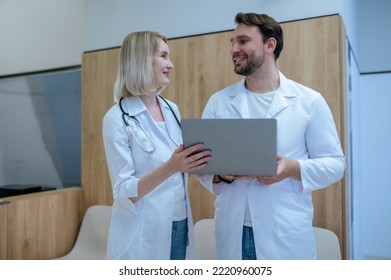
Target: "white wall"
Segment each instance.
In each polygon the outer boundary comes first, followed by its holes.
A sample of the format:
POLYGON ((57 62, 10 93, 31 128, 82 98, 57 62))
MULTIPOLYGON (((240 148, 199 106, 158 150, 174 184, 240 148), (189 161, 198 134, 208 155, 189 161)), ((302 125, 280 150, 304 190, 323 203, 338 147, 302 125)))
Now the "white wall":
POLYGON ((351 64, 348 72, 351 88, 349 95, 350 107, 350 134, 351 144, 350 148, 351 158, 351 185, 348 190, 350 195, 350 214, 347 220, 350 225, 351 236, 350 241, 352 259, 391 259, 391 243, 388 239, 391 235, 391 220, 389 216, 391 212, 390 200, 391 196, 391 188, 388 182, 387 162, 391 155, 391 149, 386 148, 391 139, 391 126, 386 123, 391 118, 390 111, 386 106, 391 102, 391 92, 389 88, 391 81, 391 55, 388 50, 391 42, 391 33, 389 28, 391 21, 389 14, 391 10, 391 2, 386 0, 341 1, 341 9, 346 27, 348 40, 352 48, 351 53, 351 64), (383 71, 387 73, 378 74, 383 71))
POLYGON ((338 0, 298 0, 294 1, 282 0, 244 0, 240 1, 234 0, 170 0, 166 1, 148 0, 117 0, 108 2, 107 0, 85 0, 85 35, 84 50, 87 51, 120 46, 124 37, 130 32, 142 30, 153 30, 158 31, 170 38, 228 30, 235 28, 234 19, 237 12, 252 12, 269 13, 279 21, 285 21, 316 16, 338 13, 338 0), (306 6, 306 9, 298 8, 306 6))
POLYGON ((361 0, 357 2, 358 8, 358 13, 359 19, 357 22, 357 28, 360 30, 358 39, 359 43, 358 45, 359 65, 361 73, 369 73, 386 71, 386 72, 391 70, 391 54, 390 50, 391 40, 391 1, 387 0, 361 0))
POLYGON ((81 60, 83 40, 83 1, 77 0, 36 0, 32 1, 26 0, 0 0, 0 76, 45 70, 72 66, 81 64, 81 60))
POLYGON ((355 163, 356 157, 356 150, 355 150, 357 138, 355 134, 357 130, 355 119, 356 103, 356 98, 359 94, 359 86, 358 86, 360 75, 354 50, 358 49, 357 32, 357 1, 340 1, 339 6, 340 14, 343 18, 346 34, 345 42, 346 42, 347 81, 348 85, 346 91, 344 109, 346 123, 344 128, 345 138, 345 146, 347 167, 345 171, 345 193, 346 197, 345 201, 346 205, 346 211, 345 215, 346 221, 346 243, 347 257, 353 259, 353 252, 361 249, 357 247, 360 233, 356 231, 355 223, 353 221, 353 217, 357 214, 355 204, 357 197, 357 193, 353 191, 353 186, 356 181, 356 167, 355 163))
POLYGON ((338 13, 338 0, 298 0, 294 1, 284 0, 244 0, 240 1, 230 0, 169 0, 165 1, 155 0, 38 0, 0 0, 0 76, 67 67, 81 64, 82 52, 120 46, 125 35, 132 31, 149 29, 158 31, 170 38, 234 29, 234 17, 237 12, 254 12, 270 13, 279 21, 287 21, 297 19, 338 13))
POLYGON ((358 29, 358 8, 357 1, 355 0, 340 0, 338 6, 339 4, 339 12, 343 19, 347 36, 349 41, 349 43, 354 51, 357 58, 359 56, 358 49, 359 42, 358 29))
POLYGON ((360 213, 361 208, 358 206, 360 197, 357 191, 357 185, 360 181, 359 177, 361 173, 357 170, 359 159, 357 146, 358 148, 359 139, 356 134, 359 130, 359 124, 356 120, 359 106, 357 106, 358 98, 360 95, 360 88, 359 84, 360 80, 360 75, 353 51, 350 45, 349 38, 346 39, 347 45, 347 74, 348 84, 345 99, 345 117, 346 121, 345 128, 345 150, 348 151, 346 155, 347 166, 345 175, 346 213, 347 246, 348 254, 352 260, 357 252, 361 252, 361 232, 357 228, 359 227, 361 214, 360 213), (358 220, 354 218, 358 216, 358 220))
POLYGON ((391 212, 391 185, 389 175, 391 165, 389 163, 391 156, 391 151, 390 147, 391 139, 391 126, 389 122, 391 119, 391 111, 389 107, 391 103, 391 90, 388 88, 391 81, 391 73, 386 74, 368 75, 361 76, 360 81, 360 95, 357 106, 357 124, 359 122, 357 150, 357 167, 360 173, 357 177, 355 188, 359 193, 355 206, 358 210, 356 220, 360 220, 356 230, 361 234, 360 243, 356 247, 362 249, 356 253, 356 258, 371 259, 391 259, 391 220, 390 216, 391 212))

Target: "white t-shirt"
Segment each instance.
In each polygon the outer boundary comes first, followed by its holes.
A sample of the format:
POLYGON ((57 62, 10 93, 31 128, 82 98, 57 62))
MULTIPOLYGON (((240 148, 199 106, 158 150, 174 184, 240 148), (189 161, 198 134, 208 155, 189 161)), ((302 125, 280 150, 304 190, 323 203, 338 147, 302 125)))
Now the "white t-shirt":
MULTIPOLYGON (((278 89, 276 90, 271 92, 263 93, 257 93, 246 90, 247 94, 248 106, 249 114, 250 118, 265 118, 266 115, 271 104, 278 89)), ((248 201, 246 203, 246 207, 244 219, 244 225, 247 226, 251 227, 252 226, 251 217, 251 213, 250 213, 248 201)))
MULTIPOLYGON (((185 219, 187 216, 186 201, 185 192, 185 188, 183 180, 183 177, 181 173, 176 173, 178 174, 173 175, 179 177, 172 181, 176 182, 176 184, 172 186, 174 193, 175 197, 174 198, 174 210, 173 221, 179 221, 185 219)), ((174 142, 171 138, 168 132, 164 121, 162 122, 155 122, 162 133, 169 141, 170 145, 172 149, 176 149, 177 147, 174 142)))

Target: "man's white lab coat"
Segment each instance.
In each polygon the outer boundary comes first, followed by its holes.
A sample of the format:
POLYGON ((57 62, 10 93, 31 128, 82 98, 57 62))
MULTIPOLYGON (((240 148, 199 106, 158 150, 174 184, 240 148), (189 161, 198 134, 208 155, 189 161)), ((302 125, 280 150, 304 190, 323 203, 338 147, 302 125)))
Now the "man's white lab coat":
MULTIPOLYGON (((271 185, 263 185, 255 179, 248 179, 236 180, 231 184, 222 183, 213 185, 211 176, 204 176, 199 179, 208 189, 216 194, 215 209, 215 216, 217 256, 220 259, 242 259, 242 232, 246 201, 248 201, 253 227, 257 259, 316 259, 316 244, 312 226, 313 216, 312 191, 318 190, 334 183, 342 178, 345 166, 345 160, 332 115, 327 104, 321 95, 315 91, 286 78, 280 71, 280 86, 270 107, 266 117, 277 119, 277 154, 299 161, 301 170, 301 181, 289 178, 271 185)), ((214 94, 210 99, 205 108, 202 118, 249 118, 245 84, 244 79, 239 82, 214 94)), ((240 142, 238 146, 232 148, 240 148, 240 142)))

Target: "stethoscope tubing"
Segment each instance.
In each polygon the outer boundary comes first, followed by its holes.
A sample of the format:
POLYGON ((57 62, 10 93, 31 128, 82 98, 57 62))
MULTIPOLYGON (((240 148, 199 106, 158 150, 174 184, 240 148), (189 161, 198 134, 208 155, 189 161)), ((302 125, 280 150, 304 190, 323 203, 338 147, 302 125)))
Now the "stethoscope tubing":
MULTIPOLYGON (((125 111, 122 105, 122 103, 123 97, 121 97, 119 101, 119 106, 122 113, 122 118, 125 125, 128 129, 132 135, 138 145, 144 152, 148 154, 152 154, 156 149, 156 147, 152 139, 148 133, 146 132, 141 123, 136 117, 131 115, 125 111), (140 128, 147 137, 153 147, 151 150, 146 150, 142 145, 130 127, 129 123, 128 122, 125 117, 126 116, 132 118, 140 128)), ((174 116, 180 128, 181 128, 181 125, 178 118, 171 107, 165 99, 159 95, 158 95, 167 105, 174 116)))

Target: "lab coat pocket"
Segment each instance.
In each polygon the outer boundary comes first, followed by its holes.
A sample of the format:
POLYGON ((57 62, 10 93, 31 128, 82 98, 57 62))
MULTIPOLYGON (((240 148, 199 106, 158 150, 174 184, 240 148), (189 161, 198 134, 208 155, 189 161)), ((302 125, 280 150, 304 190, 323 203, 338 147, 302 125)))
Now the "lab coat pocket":
POLYGON ((122 259, 125 253, 128 249, 137 232, 135 229, 137 226, 137 216, 131 213, 122 207, 115 204, 113 206, 113 212, 109 231, 108 238, 108 259, 122 259))
POLYGON ((309 225, 311 225, 312 217, 311 193, 306 193, 298 192, 297 189, 300 185, 298 185, 296 180, 287 179, 274 185, 270 188, 271 191, 275 217, 277 221, 276 225, 278 228, 278 236, 299 235, 308 230, 309 225))

